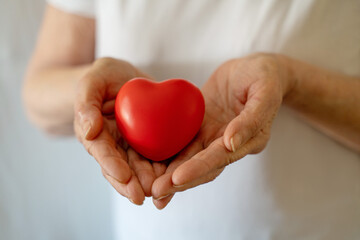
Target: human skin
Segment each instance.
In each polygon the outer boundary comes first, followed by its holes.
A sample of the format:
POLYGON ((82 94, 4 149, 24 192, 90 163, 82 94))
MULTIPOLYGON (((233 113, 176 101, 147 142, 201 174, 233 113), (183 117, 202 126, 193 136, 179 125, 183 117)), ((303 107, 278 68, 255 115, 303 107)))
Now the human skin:
POLYGON ((213 180, 221 173, 224 167, 249 154, 257 153, 263 150, 270 136, 271 125, 281 105, 285 105, 298 113, 299 117, 333 139, 355 151, 360 152, 360 78, 326 70, 281 55, 260 53, 228 61, 220 66, 201 89, 205 99, 206 109, 204 121, 199 134, 190 145, 179 154, 170 164, 160 163, 153 163, 143 158, 125 144, 115 127, 112 106, 116 93, 122 84, 133 77, 148 76, 126 61, 108 58, 94 60, 95 36, 95 23, 93 19, 72 15, 48 6, 35 50, 27 71, 23 92, 25 105, 30 119, 40 128, 51 134, 62 134, 71 135, 75 133, 79 140, 100 165, 105 177, 119 193, 128 198, 135 204, 142 204, 146 196, 153 196, 153 202, 157 208, 162 209, 168 204, 174 194, 213 180))
POLYGON ((192 188, 213 180, 223 171, 224 167, 250 154, 260 153, 265 147, 270 137, 272 123, 281 105, 285 105, 295 111, 302 119, 334 139, 355 151, 360 152, 360 104, 359 100, 360 79, 332 72, 280 55, 259 53, 242 58, 231 60, 221 65, 214 73, 202 89, 206 106, 205 118, 197 138, 173 161, 168 166, 166 172, 153 183, 152 190, 154 204, 161 210, 168 204, 174 193, 192 188))
POLYGON ((146 196, 150 196, 152 183, 156 176, 160 175, 164 168, 162 164, 152 164, 139 156, 131 149, 124 150, 117 145, 118 137, 115 120, 111 114, 114 96, 124 82, 134 77, 147 77, 147 76, 127 62, 109 58, 94 60, 95 36, 95 23, 92 19, 69 14, 48 6, 42 24, 35 49, 27 70, 23 90, 24 105, 30 120, 41 129, 52 135, 72 135, 76 134, 79 140, 89 152, 99 163, 104 176, 118 192, 136 204, 142 204, 146 196), (85 120, 89 118, 93 121, 87 125, 85 120), (128 161, 128 155, 133 157, 128 161), (113 91, 104 91, 111 88, 113 91))

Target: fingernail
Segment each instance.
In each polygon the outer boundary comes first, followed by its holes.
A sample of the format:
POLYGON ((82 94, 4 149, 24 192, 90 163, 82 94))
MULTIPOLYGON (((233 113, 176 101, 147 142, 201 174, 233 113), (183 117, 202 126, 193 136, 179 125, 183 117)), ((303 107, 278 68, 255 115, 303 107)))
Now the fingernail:
POLYGON ((172 194, 167 194, 167 195, 159 197, 160 198, 155 198, 155 200, 161 200, 165 198, 170 196, 172 194))
POLYGON ((231 147, 233 152, 237 152, 235 151, 240 147, 242 142, 240 141, 242 141, 241 136, 240 134, 235 134, 230 140, 231 147))
POLYGON ((91 126, 90 122, 86 120, 85 122, 84 120, 83 127, 84 136, 86 139, 90 131, 91 127, 91 126))
POLYGON ((135 205, 139 206, 143 205, 143 201, 141 204, 137 204, 130 198, 128 198, 130 202, 134 204, 135 205))
POLYGON ((233 136, 230 140, 231 147, 233 152, 237 152, 236 151, 234 144, 234 138, 233 136))
POLYGON ((185 186, 187 184, 177 185, 173 184, 173 187, 176 188, 181 188, 185 186))

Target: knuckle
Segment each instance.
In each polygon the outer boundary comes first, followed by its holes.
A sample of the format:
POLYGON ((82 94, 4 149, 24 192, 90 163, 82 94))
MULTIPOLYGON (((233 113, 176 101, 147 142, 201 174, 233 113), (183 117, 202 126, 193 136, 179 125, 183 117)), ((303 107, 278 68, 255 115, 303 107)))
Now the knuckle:
POLYGON ((251 136, 255 136, 261 129, 263 125, 263 121, 260 117, 256 117, 252 120, 251 125, 249 129, 251 136))
POLYGON ((226 67, 227 66, 231 66, 237 63, 239 59, 233 58, 234 59, 230 59, 225 62, 220 66, 222 66, 226 67))
POLYGON ((259 66, 262 66, 266 68, 264 69, 271 69, 278 66, 276 60, 275 55, 271 53, 262 52, 258 52, 251 55, 250 54, 250 58, 254 60, 259 66))
POLYGON ((93 156, 95 155, 100 157, 105 158, 113 155, 113 151, 114 147, 111 141, 103 139, 99 139, 91 143, 89 149, 93 156))
MULTIPOLYGON (((228 159, 228 165, 235 163, 237 161, 243 157, 244 156, 239 154, 240 151, 238 150, 238 151, 234 153, 236 154, 231 154, 228 159)), ((246 148, 246 144, 242 149, 242 151, 246 148)))
POLYGON ((90 141, 86 141, 85 143, 85 147, 89 154, 93 156, 99 156, 103 157, 105 153, 106 154, 111 153, 113 149, 112 147, 114 147, 112 142, 106 139, 98 139, 96 140, 90 141))
POLYGON ((110 69, 108 70, 114 69, 115 66, 116 68, 120 65, 126 66, 128 67, 132 66, 129 62, 122 60, 110 57, 104 57, 97 59, 93 65, 103 69, 110 69))
POLYGON ((107 66, 112 64, 117 61, 115 60, 117 59, 110 57, 101 57, 103 58, 98 58, 94 63, 94 65, 103 65, 107 66))
POLYGON ((205 172, 209 172, 213 169, 212 168, 209 163, 205 160, 200 160, 199 158, 199 161, 198 161, 201 166, 202 164, 202 168, 205 169, 205 172))
POLYGON ((205 179, 205 182, 210 182, 215 180, 220 174, 224 169, 224 167, 223 167, 221 168, 220 168, 210 174, 207 175, 205 179))
POLYGON ((267 144, 267 143, 266 141, 262 141, 264 142, 260 142, 256 147, 255 145, 254 149, 249 153, 253 154, 257 154, 263 151, 265 148, 267 144))
POLYGON ((94 151, 95 147, 94 148, 95 144, 94 141, 87 141, 83 143, 85 148, 87 151, 91 156, 94 156, 94 154, 93 154, 95 150, 94 151))
POLYGON ((265 148, 267 144, 270 137, 269 133, 267 133, 262 130, 261 130, 259 134, 252 140, 252 142, 247 145, 247 147, 246 152, 249 154, 257 154, 263 151, 265 148))

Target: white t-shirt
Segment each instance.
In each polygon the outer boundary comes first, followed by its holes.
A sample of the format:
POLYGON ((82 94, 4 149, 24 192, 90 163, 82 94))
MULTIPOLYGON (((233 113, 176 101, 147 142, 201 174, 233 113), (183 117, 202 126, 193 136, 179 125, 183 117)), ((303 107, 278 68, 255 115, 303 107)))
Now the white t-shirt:
MULTIPOLYGON (((288 109, 284 107, 280 111, 274 123, 269 144, 261 154, 248 156, 229 166, 215 181, 175 195, 168 207, 161 211, 157 210, 149 198, 142 207, 133 206, 129 201, 114 193, 114 227, 118 239, 188 239, 246 239, 263 240, 314 239, 319 240, 360 239, 360 158, 358 154, 340 145, 300 120, 288 109)), ((313 64, 352 75, 360 75, 360 1, 299 0, 295 1, 270 0, 266 1, 242 0, 166 0, 102 0, 96 1, 76 0, 49 0, 57 7, 74 13, 95 17, 97 21, 97 57, 110 56, 126 60, 160 80, 177 77, 185 78, 201 86, 221 63, 229 59, 260 51, 281 53, 313 64)))

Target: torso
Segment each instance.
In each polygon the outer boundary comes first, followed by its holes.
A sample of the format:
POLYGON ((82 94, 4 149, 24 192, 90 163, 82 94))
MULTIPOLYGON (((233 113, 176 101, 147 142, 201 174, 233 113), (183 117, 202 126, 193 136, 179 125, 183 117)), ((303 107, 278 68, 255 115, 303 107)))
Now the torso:
MULTIPOLYGON (((229 167, 213 182, 176 195, 166 209, 158 212, 149 199, 142 207, 135 207, 119 196, 114 197, 115 211, 115 227, 119 239, 315 239, 357 239, 360 235, 360 159, 359 155, 343 147, 301 121, 288 109, 282 108, 274 123, 271 139, 266 149, 261 154, 248 156, 229 167)), ((176 0, 160 1, 99 0, 97 13, 98 31, 97 56, 111 56, 126 60, 160 80, 178 77, 192 81, 200 87, 217 67, 224 61, 260 51, 281 53, 329 69, 353 75, 360 75, 360 22, 358 1, 283 1, 277 0, 260 2, 247 0, 234 0, 212 1, 207 0, 189 1, 176 0)))

